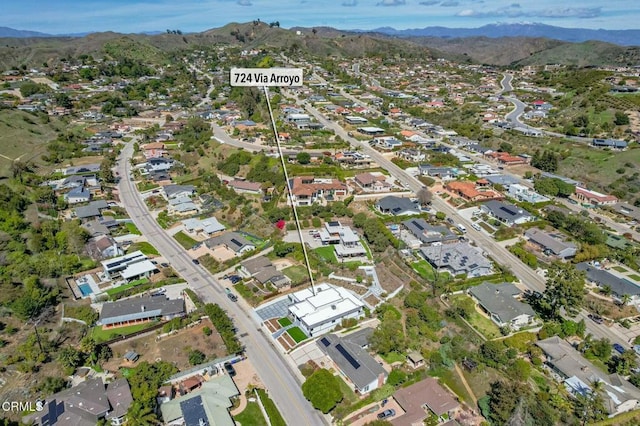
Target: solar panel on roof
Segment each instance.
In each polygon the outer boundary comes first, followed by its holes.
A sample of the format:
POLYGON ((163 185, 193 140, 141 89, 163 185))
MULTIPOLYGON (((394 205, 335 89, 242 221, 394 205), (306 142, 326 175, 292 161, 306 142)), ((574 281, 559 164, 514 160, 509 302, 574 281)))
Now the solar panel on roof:
POLYGON ((330 343, 327 338, 324 337, 320 339, 320 342, 326 347, 327 347, 331 344, 330 343))
POLYGON ((238 241, 236 239, 232 238, 230 241, 234 244, 238 246, 242 246, 242 244, 238 241))
POLYGON ((196 397, 180 402, 180 406, 183 416, 185 422, 185 426, 209 426, 208 418, 203 405, 202 399, 200 395, 196 396, 196 397))
POLYGON ((341 345, 343 344, 339 344, 335 346, 337 347, 336 348, 345 359, 351 364, 354 369, 358 369, 360 366, 359 362, 341 345))
POLYGON ((418 221, 413 221, 413 225, 421 231, 424 230, 424 227, 417 222, 418 221))

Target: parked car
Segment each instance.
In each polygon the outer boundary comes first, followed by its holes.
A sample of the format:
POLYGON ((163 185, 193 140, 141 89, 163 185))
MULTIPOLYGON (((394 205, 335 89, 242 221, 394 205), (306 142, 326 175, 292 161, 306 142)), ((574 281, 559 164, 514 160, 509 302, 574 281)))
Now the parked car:
POLYGON ((378 414, 377 417, 379 419, 384 419, 395 416, 396 413, 394 409, 388 409, 378 414))
POLYGON ((192 259, 192 261, 195 265, 199 265, 200 263, 198 259, 192 259))
POLYGON ((621 345, 617 343, 615 343, 612 345, 614 350, 618 352, 619 354, 623 354, 625 351, 624 347, 621 345))
POLYGON ((237 275, 230 275, 232 276, 228 276, 228 278, 232 284, 235 284, 241 281, 242 279, 243 278, 237 275))
POLYGON ((166 288, 162 287, 159 288, 154 290, 152 294, 155 295, 162 295, 166 294, 166 288))
POLYGON ((228 363, 225 363, 224 366, 226 371, 228 375, 232 377, 236 375, 236 372, 232 364, 228 363))
POLYGON ((589 318, 593 321, 598 324, 603 324, 604 321, 603 318, 597 315, 591 314, 589 314, 588 317, 589 318))
POLYGON ((227 296, 232 302, 236 302, 238 299, 236 295, 232 293, 232 292, 229 288, 225 288, 225 293, 226 291, 227 296))

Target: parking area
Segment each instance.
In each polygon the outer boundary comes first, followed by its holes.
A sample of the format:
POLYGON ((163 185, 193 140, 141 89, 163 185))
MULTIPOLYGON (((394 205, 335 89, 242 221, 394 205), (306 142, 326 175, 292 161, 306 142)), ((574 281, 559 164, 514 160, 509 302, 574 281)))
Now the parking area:
POLYGON ((355 413, 345 421, 345 424, 349 424, 351 426, 362 426, 378 419, 378 415, 386 410, 394 410, 395 414, 391 417, 384 418, 385 420, 390 421, 404 414, 404 411, 393 397, 389 397, 383 407, 381 402, 371 403, 355 413))

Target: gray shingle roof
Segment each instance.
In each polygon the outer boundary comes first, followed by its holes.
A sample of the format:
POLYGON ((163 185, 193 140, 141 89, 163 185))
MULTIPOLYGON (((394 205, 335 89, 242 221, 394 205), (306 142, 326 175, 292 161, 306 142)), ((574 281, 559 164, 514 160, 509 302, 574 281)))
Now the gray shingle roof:
POLYGON ((100 324, 106 325, 128 320, 154 318, 183 313, 185 310, 184 299, 170 299, 159 296, 147 296, 143 297, 131 298, 109 303, 104 303, 102 309, 100 316, 100 324))
POLYGON ((628 280, 618 277, 607 271, 595 267, 586 262, 581 262, 576 265, 577 270, 586 272, 586 276, 588 280, 602 286, 609 286, 614 294, 621 296, 626 294, 632 296, 640 295, 640 287, 628 280))
POLYGON ((480 250, 466 243, 455 243, 438 246, 429 246, 419 249, 422 254, 430 263, 439 268, 448 268, 452 270, 454 274, 466 273, 470 273, 478 269, 491 269, 493 264, 485 257, 480 250))
POLYGON ((419 211, 417 205, 410 200, 406 198, 402 198, 394 196, 386 196, 379 200, 377 204, 378 207, 382 212, 395 215, 398 215, 415 212, 417 213, 419 211))
POLYGON ((542 246, 547 249, 551 250, 555 255, 559 255, 563 251, 570 248, 577 249, 576 244, 557 238, 552 235, 537 228, 531 228, 525 232, 525 236, 534 242, 542 246))
POLYGON ((318 347, 333 360, 341 370, 357 388, 361 390, 374 381, 381 375, 387 376, 387 372, 369 353, 362 349, 358 345, 339 337, 334 334, 328 334, 318 340, 318 347))
POLYGON ((205 240, 205 244, 210 248, 214 248, 221 245, 225 245, 230 249, 236 252, 238 252, 247 246, 255 246, 240 234, 236 232, 228 232, 221 235, 214 237, 205 240))
POLYGON ((491 212, 494 216, 500 220, 510 222, 514 222, 522 218, 531 217, 531 214, 519 207, 514 205, 494 200, 486 202, 482 205, 491 212))
POLYGON ((491 314, 497 316, 502 323, 508 323, 520 315, 536 316, 534 310, 527 304, 521 302, 514 298, 514 296, 520 294, 520 290, 511 283, 493 284, 486 282, 478 286, 469 289, 469 293, 475 297, 483 308, 491 314))
POLYGON ((424 243, 430 243, 438 241, 453 241, 459 238, 454 234, 445 226, 435 226, 431 225, 422 218, 405 220, 402 224, 417 238, 424 243))

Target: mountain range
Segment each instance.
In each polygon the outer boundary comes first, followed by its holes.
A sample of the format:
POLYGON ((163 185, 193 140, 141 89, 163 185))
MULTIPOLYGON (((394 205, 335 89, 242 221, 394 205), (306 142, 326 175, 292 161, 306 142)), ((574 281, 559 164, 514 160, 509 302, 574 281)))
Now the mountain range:
MULTIPOLYGON (((594 40, 625 46, 640 46, 640 30, 615 30, 575 28, 566 28, 537 23, 499 23, 486 25, 478 28, 453 28, 433 26, 423 28, 405 29, 400 30, 390 27, 382 27, 371 30, 352 30, 353 32, 366 33, 378 33, 398 37, 432 37, 449 39, 453 38, 486 37, 492 38, 513 37, 544 38, 576 43, 594 40)), ((90 33, 52 34, 27 30, 19 30, 7 27, 0 27, 0 38, 63 37, 82 37, 90 33)), ((162 33, 162 31, 155 31, 140 34, 152 35, 162 33)))
POLYGON ((507 37, 522 37, 545 38, 577 43, 594 40, 625 46, 640 46, 640 30, 616 30, 573 28, 566 28, 537 23, 499 23, 486 25, 478 28, 451 28, 435 26, 422 28, 399 30, 389 27, 383 27, 367 31, 358 30, 356 31, 379 33, 401 37, 428 37, 451 38, 484 37, 496 38, 507 37))

